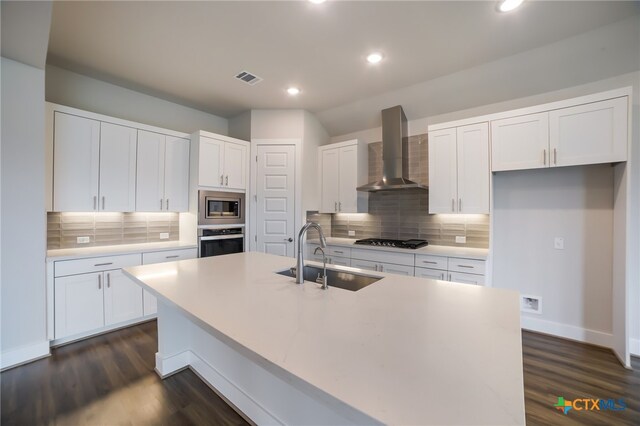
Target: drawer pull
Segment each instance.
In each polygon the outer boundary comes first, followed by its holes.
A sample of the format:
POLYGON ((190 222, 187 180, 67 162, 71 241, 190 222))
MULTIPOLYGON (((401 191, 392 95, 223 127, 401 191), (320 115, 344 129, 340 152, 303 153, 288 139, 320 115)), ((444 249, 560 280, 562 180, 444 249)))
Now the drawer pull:
POLYGON ((342 251, 334 250, 335 253, 343 254, 345 252, 342 251))
POLYGON ((166 256, 167 259, 173 258, 177 258, 180 256, 178 255, 172 255, 170 256, 166 256))
POLYGON ((439 262, 433 261, 422 261, 422 263, 431 264, 436 264, 439 262))
POLYGON ((98 275, 98 289, 101 290, 102 288, 102 275, 100 275, 102 274, 98 275))
POLYGON ((95 267, 102 266, 106 266, 111 265, 114 263, 112 262, 108 262, 104 263, 94 264, 95 267))
POLYGON ((458 267, 467 268, 473 269, 474 267, 475 266, 463 265, 457 265, 458 267))

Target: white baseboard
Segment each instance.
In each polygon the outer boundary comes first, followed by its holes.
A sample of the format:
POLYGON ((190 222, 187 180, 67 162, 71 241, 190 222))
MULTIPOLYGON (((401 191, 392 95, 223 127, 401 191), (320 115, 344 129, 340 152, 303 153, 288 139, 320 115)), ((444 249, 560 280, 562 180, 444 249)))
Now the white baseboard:
POLYGON ((602 332, 569 325, 540 319, 525 316, 521 316, 521 326, 523 329, 556 336, 568 339, 587 343, 608 348, 612 348, 613 337, 612 334, 602 332))
POLYGON ((2 352, 0 356, 0 370, 3 370, 14 367, 42 358, 50 355, 50 347, 48 339, 37 343, 2 352))
POLYGON ((631 354, 632 355, 640 357, 640 339, 632 339, 634 338, 630 339, 629 349, 631 354))
POLYGON ((191 364, 192 358, 192 351, 188 350, 169 356, 164 356, 158 352, 155 356, 156 362, 155 370, 162 379, 163 379, 186 368, 191 364))

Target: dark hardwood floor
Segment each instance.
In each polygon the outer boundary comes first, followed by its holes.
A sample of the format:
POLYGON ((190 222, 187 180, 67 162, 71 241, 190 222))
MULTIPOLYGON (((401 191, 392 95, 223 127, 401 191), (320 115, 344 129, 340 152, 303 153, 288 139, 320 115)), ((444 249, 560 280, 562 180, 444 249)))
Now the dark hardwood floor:
MULTIPOLYGON (((213 425, 247 424, 241 417, 189 370, 182 371, 163 381, 154 372, 154 355, 157 349, 156 322, 150 322, 54 349, 51 357, 1 373, 1 425, 35 425, 39 424, 100 425, 186 424, 213 425)), ((523 331, 525 399, 527 423, 531 425, 640 425, 640 359, 633 359, 634 371, 624 370, 610 350, 523 331), (578 398, 624 399, 628 407, 622 411, 570 411, 566 416, 553 407, 560 395, 569 401, 578 398)))

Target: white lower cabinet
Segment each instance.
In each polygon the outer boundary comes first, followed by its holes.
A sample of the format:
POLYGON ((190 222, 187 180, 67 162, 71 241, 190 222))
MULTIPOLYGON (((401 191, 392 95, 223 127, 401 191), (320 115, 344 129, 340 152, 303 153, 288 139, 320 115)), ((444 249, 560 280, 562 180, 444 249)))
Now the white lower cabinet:
POLYGON ((445 280, 447 272, 445 271, 427 268, 415 267, 415 276, 417 277, 434 279, 441 280, 445 280))
POLYGON ((334 265, 343 266, 351 266, 351 259, 343 257, 330 256, 327 260, 327 263, 334 265))
POLYGON ((351 259, 351 267, 367 270, 381 272, 389 273, 408 276, 414 276, 414 267, 412 266, 370 261, 366 260, 355 259, 351 259))
POLYGON ((484 275, 479 275, 466 273, 454 272, 448 272, 449 277, 448 281, 468 284, 483 285, 485 284, 485 279, 484 275))
POLYGON ((142 297, 142 288, 125 275, 121 270, 104 271, 104 309, 105 325, 111 325, 134 319, 143 316, 142 297))
POLYGON ((104 326, 104 319, 103 290, 102 286, 103 272, 55 278, 55 339, 90 331, 104 326))

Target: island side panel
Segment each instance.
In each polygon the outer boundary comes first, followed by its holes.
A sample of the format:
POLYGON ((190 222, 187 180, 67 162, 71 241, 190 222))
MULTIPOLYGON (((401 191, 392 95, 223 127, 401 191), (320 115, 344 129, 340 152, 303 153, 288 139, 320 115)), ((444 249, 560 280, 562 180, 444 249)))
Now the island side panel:
POLYGON ((189 366, 191 359, 191 322, 174 307, 170 306, 159 297, 158 302, 157 322, 158 326, 158 351, 156 354, 156 371, 161 378, 165 378, 189 366))

